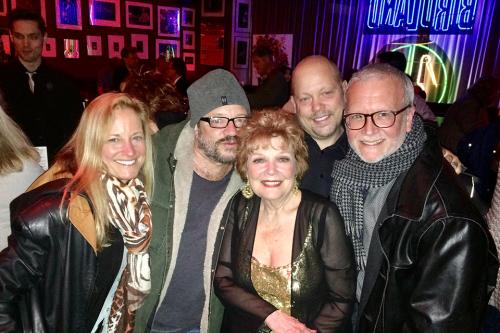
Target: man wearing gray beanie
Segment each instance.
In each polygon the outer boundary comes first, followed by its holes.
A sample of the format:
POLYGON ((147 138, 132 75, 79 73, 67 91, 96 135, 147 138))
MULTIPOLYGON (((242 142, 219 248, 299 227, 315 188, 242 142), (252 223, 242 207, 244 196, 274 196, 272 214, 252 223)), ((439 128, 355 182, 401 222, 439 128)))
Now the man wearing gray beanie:
POLYGON ((151 291, 136 316, 135 332, 219 332, 223 309, 212 291, 212 276, 217 260, 217 250, 220 246, 223 229, 220 222, 225 219, 224 210, 229 200, 241 187, 242 181, 233 168, 237 147, 236 135, 239 128, 245 125, 250 109, 245 93, 234 76, 226 70, 217 69, 208 73, 191 85, 187 91, 190 109, 190 118, 183 122, 165 127, 154 136, 155 166, 155 185, 151 205, 154 230, 150 248, 151 264, 151 291))

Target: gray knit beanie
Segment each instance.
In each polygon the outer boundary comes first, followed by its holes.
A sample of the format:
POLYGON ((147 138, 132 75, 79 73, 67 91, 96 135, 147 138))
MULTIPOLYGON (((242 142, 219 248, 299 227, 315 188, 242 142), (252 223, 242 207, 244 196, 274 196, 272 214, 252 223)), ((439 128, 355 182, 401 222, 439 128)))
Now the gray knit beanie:
POLYGON ((250 110, 250 106, 245 93, 233 74, 223 69, 216 69, 208 73, 193 83, 187 90, 190 112, 190 125, 194 128, 201 118, 211 111, 219 107, 226 105, 241 105, 249 114, 250 110))

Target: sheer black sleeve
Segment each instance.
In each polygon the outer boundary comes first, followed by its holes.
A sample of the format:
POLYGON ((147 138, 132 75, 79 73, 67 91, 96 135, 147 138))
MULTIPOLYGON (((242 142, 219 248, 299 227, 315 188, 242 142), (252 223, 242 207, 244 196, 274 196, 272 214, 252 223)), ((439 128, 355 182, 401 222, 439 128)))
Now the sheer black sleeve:
POLYGON ((317 330, 322 333, 327 332, 337 332, 341 331, 345 321, 350 320, 350 316, 355 294, 355 270, 352 246, 345 233, 343 220, 336 206, 332 203, 328 203, 325 211, 321 216, 318 226, 317 243, 319 246, 320 253, 324 266, 325 281, 327 294, 325 303, 316 319, 314 321, 314 325, 317 330))

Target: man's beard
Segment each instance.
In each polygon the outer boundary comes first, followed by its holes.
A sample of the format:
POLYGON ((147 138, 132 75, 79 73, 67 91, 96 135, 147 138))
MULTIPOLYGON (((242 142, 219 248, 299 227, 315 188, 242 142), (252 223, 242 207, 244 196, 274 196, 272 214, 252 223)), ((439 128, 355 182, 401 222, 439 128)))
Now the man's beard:
POLYGON ((199 134, 196 137, 196 142, 199 149, 204 152, 206 156, 216 162, 226 164, 230 164, 234 162, 236 155, 236 151, 230 156, 224 154, 219 150, 219 146, 228 141, 236 141, 236 136, 227 136, 221 139, 214 142, 203 138, 199 134))

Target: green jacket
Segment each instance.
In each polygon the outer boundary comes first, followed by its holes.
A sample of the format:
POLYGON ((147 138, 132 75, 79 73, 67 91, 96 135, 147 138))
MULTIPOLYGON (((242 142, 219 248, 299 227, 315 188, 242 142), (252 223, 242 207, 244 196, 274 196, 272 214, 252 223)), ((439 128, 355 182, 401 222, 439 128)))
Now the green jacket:
MULTIPOLYGON (((163 128, 154 137, 155 176, 154 191, 151 201, 153 232, 150 248, 151 272, 151 290, 142 307, 137 312, 134 332, 147 332, 147 323, 151 316, 157 309, 158 304, 164 296, 176 262, 171 259, 176 257, 185 221, 193 172, 192 161, 192 152, 194 141, 194 131, 186 121, 163 128)), ((224 212, 228 202, 241 186, 243 182, 234 170, 226 190, 211 215, 207 237, 207 248, 214 251, 208 251, 205 260, 203 276, 206 296, 200 328, 202 332, 214 333, 219 332, 223 314, 223 307, 213 292, 212 282, 225 224, 227 219, 224 212)))

